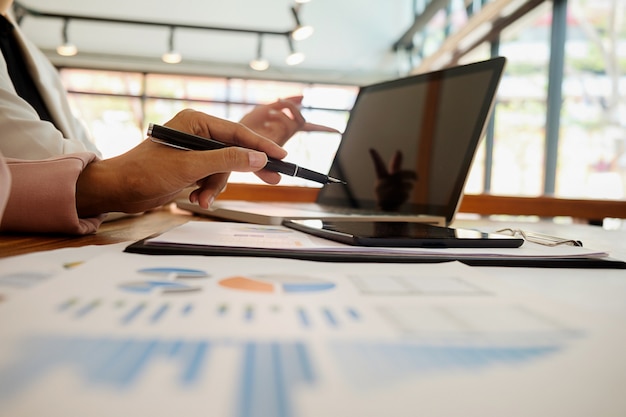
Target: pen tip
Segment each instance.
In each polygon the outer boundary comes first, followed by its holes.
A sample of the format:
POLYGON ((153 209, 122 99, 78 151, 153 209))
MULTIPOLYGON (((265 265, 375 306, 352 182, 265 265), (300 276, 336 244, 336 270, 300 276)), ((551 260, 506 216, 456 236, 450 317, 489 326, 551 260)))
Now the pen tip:
POLYGON ((331 183, 338 183, 346 185, 348 183, 344 181, 336 178, 330 177, 328 177, 328 181, 331 183))

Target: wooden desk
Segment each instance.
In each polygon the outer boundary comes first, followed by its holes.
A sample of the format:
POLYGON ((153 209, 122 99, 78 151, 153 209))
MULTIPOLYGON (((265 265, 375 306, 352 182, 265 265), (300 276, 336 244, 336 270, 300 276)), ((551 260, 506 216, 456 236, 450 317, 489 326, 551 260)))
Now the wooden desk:
MULTIPOLYGON (((209 217, 195 216, 186 211, 178 209, 172 204, 141 215, 133 216, 103 223, 97 233, 84 236, 18 234, 0 235, 0 258, 47 250, 69 247, 79 247, 89 245, 103 245, 136 241, 151 235, 159 233, 192 220, 197 221, 212 221, 209 217)), ((513 227, 582 240, 586 245, 595 249, 608 251, 619 259, 626 260, 626 230, 608 231, 596 226, 577 224, 564 226, 550 222, 514 224, 502 222, 496 222, 483 219, 477 220, 472 220, 460 213, 454 227, 473 228, 488 231, 493 231, 505 227, 513 227)))
POLYGON ((105 245, 138 240, 150 235, 164 231, 193 219, 210 221, 210 219, 201 217, 194 217, 187 212, 179 210, 172 206, 167 206, 141 215, 133 216, 103 223, 97 233, 83 236, 52 235, 13 234, 0 236, 0 258, 47 250, 69 247, 77 247, 89 245, 105 245))

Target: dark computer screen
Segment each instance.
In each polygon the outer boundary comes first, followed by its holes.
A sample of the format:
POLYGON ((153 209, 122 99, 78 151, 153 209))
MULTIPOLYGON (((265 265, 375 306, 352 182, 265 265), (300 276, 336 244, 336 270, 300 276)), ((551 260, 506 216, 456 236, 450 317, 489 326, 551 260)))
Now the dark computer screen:
POLYGON ((504 65, 504 57, 491 60, 377 84, 361 88, 329 174, 346 181, 347 185, 336 185, 323 187, 317 202, 356 208, 375 209, 408 213, 442 215, 450 220, 453 216, 491 107, 504 65))

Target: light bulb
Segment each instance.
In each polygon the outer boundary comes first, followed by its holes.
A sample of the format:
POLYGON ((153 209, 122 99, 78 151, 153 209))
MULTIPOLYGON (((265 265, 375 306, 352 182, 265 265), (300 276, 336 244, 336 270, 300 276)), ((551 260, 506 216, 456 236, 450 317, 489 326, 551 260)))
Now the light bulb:
POLYGON ((249 64, 251 68, 257 71, 264 71, 268 69, 269 68, 269 64, 268 60, 262 58, 258 58, 253 60, 249 62, 249 64))
POLYGON ((303 25, 305 26, 298 26, 291 34, 292 39, 297 40, 303 40, 308 38, 312 35, 314 31, 314 27, 307 25, 303 25))
POLYGON ((67 42, 63 44, 58 46, 56 50, 59 55, 64 56, 73 56, 77 54, 77 47, 74 45, 67 42))
POLYGON ((171 51, 164 53, 162 56, 162 61, 169 64, 176 64, 181 62, 182 58, 181 54, 175 51, 171 51))
POLYGON ((291 66, 296 65, 297 65, 303 62, 305 57, 303 53, 299 52, 292 52, 286 59, 286 63, 291 66))

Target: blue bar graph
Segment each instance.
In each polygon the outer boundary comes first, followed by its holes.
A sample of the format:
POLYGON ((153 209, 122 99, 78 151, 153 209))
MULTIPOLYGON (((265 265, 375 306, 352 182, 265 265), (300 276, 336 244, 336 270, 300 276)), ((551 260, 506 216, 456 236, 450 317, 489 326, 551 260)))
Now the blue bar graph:
MULTIPOLYGON (((312 362, 307 346, 301 342, 272 342, 203 340, 165 340, 154 338, 110 338, 62 337, 35 337, 26 341, 20 346, 18 358, 0 370, 0 415, 4 404, 50 372, 61 367, 74 371, 82 378, 88 388, 113 388, 119 390, 129 390, 141 383, 142 376, 147 373, 155 362, 169 361, 177 366, 176 380, 181 390, 195 385, 211 370, 210 353, 216 347, 234 349, 242 353, 243 362, 236 389, 238 401, 235 407, 237 417, 271 416, 276 417, 293 417, 294 413, 292 390, 303 384, 313 384, 316 379, 312 362)), ((162 382, 169 386, 171 375, 166 373, 168 380, 162 382)))
POLYGON ((333 327, 337 327, 338 325, 339 324, 335 315, 329 308, 325 308, 322 310, 323 314, 326 319, 329 326, 333 327))
POLYGON ((306 328, 310 327, 311 323, 310 324, 310 319, 307 312, 304 308, 301 307, 297 309, 297 314, 301 325, 306 328))
POLYGON ((100 300, 94 300, 82 307, 77 310, 74 315, 77 318, 81 318, 86 316, 91 312, 97 307, 99 306, 100 302, 100 300))
POLYGON ((244 346, 245 351, 243 369, 241 378, 242 384, 239 413, 237 413, 239 417, 259 417, 263 416, 284 417, 294 416, 294 411, 291 399, 290 390, 300 384, 313 384, 315 379, 308 350, 303 343, 260 343, 250 342, 244 346))
POLYGON ((146 308, 146 304, 144 303, 140 303, 142 304, 139 304, 133 308, 126 314, 122 317, 121 322, 123 324, 129 324, 146 308))
POLYGON ((169 305, 167 304, 163 304, 157 309, 151 317, 150 320, 153 323, 157 323, 165 314, 168 310, 169 309, 169 305))
POLYGON ((346 311, 349 317, 354 320, 357 321, 361 320, 361 316, 359 312, 355 309, 351 307, 350 307, 346 309, 346 311))
POLYGON ((244 320, 248 322, 250 322, 254 319, 254 315, 255 311, 253 306, 247 306, 245 307, 244 316, 244 320))
POLYGON ((178 381, 181 386, 193 384, 198 381, 210 349, 210 343, 206 341, 165 341, 157 339, 136 339, 43 337, 28 340, 21 346, 20 355, 12 364, 0 370, 0 404, 17 394, 22 390, 53 369, 64 366, 77 370, 84 380, 94 386, 108 386, 120 389, 128 388, 134 385, 155 359, 169 359, 179 365, 178 381))
POLYGON ((487 345, 435 345, 406 343, 334 342, 331 348, 338 366, 356 386, 382 386, 410 377, 424 377, 430 374, 455 370, 475 371, 496 366, 514 366, 523 364, 536 359, 557 353, 563 349, 563 345, 551 343, 524 346, 512 345, 495 346, 487 345))
POLYGON ((193 310, 193 304, 189 303, 184 306, 182 310, 182 315, 185 316, 190 315, 193 310))
POLYGON ((60 312, 61 312, 65 311, 74 305, 78 302, 78 299, 76 298, 71 298, 59 305, 58 310, 60 312))

